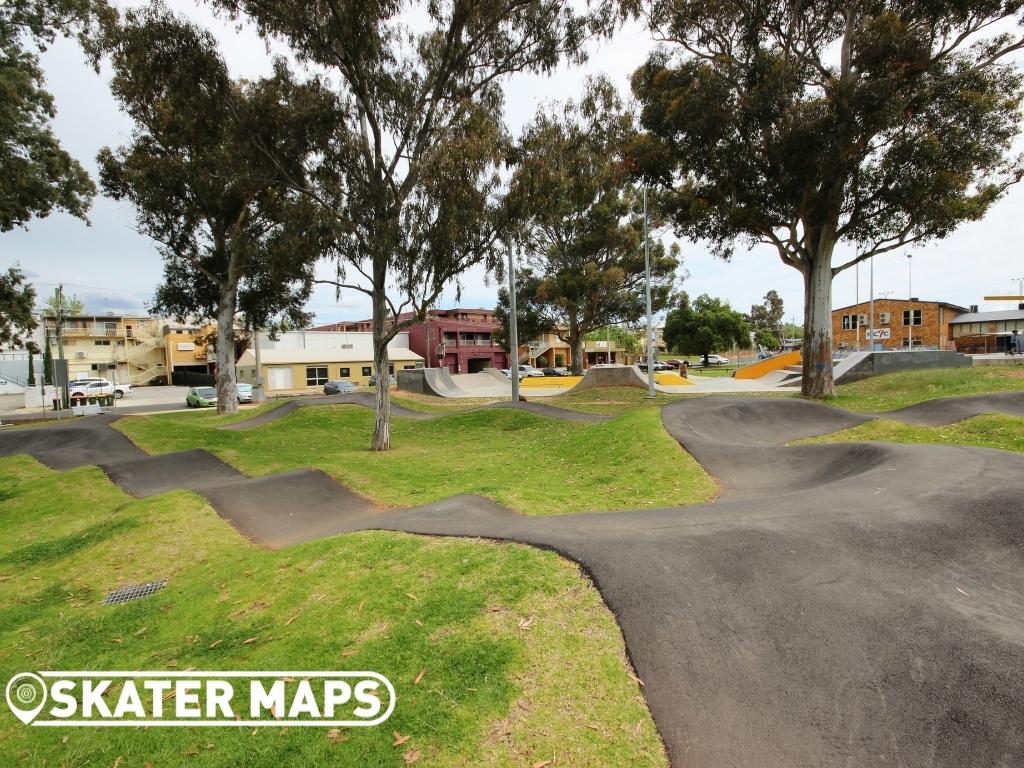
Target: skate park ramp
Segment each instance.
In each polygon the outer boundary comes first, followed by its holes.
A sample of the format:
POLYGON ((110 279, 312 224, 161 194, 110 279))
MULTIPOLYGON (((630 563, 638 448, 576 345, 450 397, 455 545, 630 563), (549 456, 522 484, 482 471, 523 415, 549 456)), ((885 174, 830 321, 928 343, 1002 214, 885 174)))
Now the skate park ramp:
MULTIPOLYGON (((421 394, 449 398, 488 397, 511 397, 511 382, 507 379, 502 382, 489 373, 485 372, 452 375, 447 368, 418 368, 398 371, 397 375, 398 389, 421 394)), ((503 374, 497 373, 503 379, 503 374)))
POLYGON ((801 365, 802 357, 800 351, 793 351, 755 362, 734 371, 734 378, 741 379, 753 379, 760 378, 771 372, 782 370, 791 365, 801 365))
POLYGON ((845 383, 883 374, 907 370, 952 368, 964 368, 973 366, 973 360, 968 356, 957 352, 936 350, 917 350, 913 351, 888 351, 856 352, 849 354, 833 368, 833 379, 836 384, 845 383))

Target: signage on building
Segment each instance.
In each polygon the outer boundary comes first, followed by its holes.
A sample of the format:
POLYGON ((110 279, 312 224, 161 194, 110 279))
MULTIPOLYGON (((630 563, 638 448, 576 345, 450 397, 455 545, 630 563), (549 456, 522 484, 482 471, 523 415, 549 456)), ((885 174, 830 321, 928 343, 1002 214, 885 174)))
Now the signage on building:
POLYGON ((195 345, 193 342, 178 342, 176 346, 178 351, 194 351, 195 345))
POLYGON ((865 338, 869 340, 873 340, 877 341, 882 340, 887 340, 891 339, 891 329, 887 328, 874 328, 876 329, 865 328, 865 338))

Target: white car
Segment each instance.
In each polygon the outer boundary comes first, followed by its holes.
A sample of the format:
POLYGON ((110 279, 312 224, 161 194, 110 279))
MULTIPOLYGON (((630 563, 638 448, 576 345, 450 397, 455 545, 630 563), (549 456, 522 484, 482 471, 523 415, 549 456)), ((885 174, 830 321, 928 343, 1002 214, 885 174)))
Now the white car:
POLYGON ((730 362, 728 358, 714 354, 710 354, 707 356, 709 365, 725 365, 730 362))
POLYGON ((115 384, 100 378, 87 378, 71 381, 68 385, 68 397, 87 397, 91 395, 112 394, 118 399, 131 392, 131 386, 127 384, 115 384))
MULTIPOLYGON (((501 369, 501 373, 507 378, 511 379, 511 369, 501 369)), ((520 369, 518 377, 520 380, 526 377, 527 374, 520 369)))
POLYGON ((520 364, 519 367, 521 377, 524 375, 528 377, 544 377, 543 371, 532 366, 520 364))

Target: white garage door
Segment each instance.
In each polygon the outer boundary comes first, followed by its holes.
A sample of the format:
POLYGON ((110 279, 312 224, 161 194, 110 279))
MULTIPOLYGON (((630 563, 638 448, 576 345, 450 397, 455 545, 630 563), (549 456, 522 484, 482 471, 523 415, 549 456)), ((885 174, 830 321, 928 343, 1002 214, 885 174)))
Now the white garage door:
POLYGON ((292 389, 292 369, 289 367, 271 367, 267 369, 268 376, 267 389, 272 390, 292 389))

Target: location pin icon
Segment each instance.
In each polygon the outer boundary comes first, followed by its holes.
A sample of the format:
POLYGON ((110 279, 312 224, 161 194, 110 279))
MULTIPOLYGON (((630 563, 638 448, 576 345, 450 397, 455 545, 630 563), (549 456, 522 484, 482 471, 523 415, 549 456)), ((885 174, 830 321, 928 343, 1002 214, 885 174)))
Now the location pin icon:
POLYGON ((6 699, 8 706, 16 717, 27 725, 36 717, 46 703, 47 695, 47 686, 41 677, 33 673, 21 673, 11 678, 6 687, 6 699))

